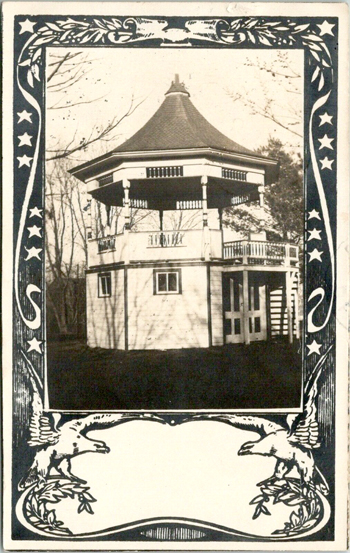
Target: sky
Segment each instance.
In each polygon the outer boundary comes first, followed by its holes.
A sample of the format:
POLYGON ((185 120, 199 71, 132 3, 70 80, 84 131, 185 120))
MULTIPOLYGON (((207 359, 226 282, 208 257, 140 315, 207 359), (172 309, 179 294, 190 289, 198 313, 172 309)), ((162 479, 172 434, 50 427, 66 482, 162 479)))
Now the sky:
MULTIPOLYGON (((120 117, 128 111, 132 97, 135 104, 142 102, 140 106, 118 126, 114 140, 109 142, 99 142, 74 156, 72 163, 86 161, 102 153, 111 150, 131 136, 148 121, 161 104, 175 74, 179 74, 191 95, 191 100, 204 117, 221 132, 245 147, 253 149, 266 144, 270 135, 279 138, 290 149, 300 151, 302 139, 259 115, 253 115, 247 101, 257 106, 264 106, 266 97, 271 98, 273 111, 283 123, 287 123, 289 110, 302 112, 302 96, 303 52, 297 50, 281 52, 274 50, 250 50, 178 48, 85 48, 82 55, 86 60, 86 74, 73 86, 60 90, 62 82, 72 73, 56 74, 47 85, 46 137, 48 150, 54 150, 60 144, 64 146, 74 138, 74 144, 89 136, 93 127, 103 127, 116 116, 120 117), (286 73, 293 75, 291 79, 284 77, 286 73)), ((63 48, 47 48, 47 76, 52 70, 52 63, 70 50, 63 48)), ((76 71, 76 66, 65 66, 66 71, 76 71)), ((301 124, 292 128, 301 133, 301 124)))

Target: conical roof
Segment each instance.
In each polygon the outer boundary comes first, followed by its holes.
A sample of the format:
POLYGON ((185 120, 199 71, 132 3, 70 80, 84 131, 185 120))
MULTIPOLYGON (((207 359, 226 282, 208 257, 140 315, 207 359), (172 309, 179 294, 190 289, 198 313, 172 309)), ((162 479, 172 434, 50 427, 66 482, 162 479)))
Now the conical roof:
POLYGON ((176 75, 174 80, 166 94, 163 102, 157 111, 143 127, 125 142, 113 150, 113 152, 133 152, 208 148, 230 152, 256 155, 250 150, 240 145, 224 135, 206 120, 191 102, 189 93, 176 75))

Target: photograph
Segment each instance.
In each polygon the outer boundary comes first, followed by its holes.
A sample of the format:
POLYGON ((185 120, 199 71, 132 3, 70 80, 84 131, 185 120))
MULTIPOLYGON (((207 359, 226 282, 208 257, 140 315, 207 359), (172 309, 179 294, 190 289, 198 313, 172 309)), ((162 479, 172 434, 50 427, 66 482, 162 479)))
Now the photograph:
POLYGON ((47 339, 49 407, 58 409, 263 409, 300 408, 302 387, 303 255, 303 52, 299 50, 233 51, 174 49, 131 50, 46 48, 46 131, 45 234, 47 339))
POLYGON ((347 547, 348 420, 348 371, 349 153, 348 10, 345 3, 97 2, 8 2, 3 4, 3 245, 2 314, 3 544, 5 551, 345 551, 347 547))

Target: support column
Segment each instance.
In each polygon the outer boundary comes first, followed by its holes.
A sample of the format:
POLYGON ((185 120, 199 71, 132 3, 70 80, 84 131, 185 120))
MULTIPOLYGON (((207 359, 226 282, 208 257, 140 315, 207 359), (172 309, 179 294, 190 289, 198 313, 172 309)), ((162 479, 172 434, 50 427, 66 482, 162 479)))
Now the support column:
POLYGON ((249 322, 249 292, 248 271, 243 269, 243 321, 244 341, 246 345, 250 345, 249 322))
POLYGON ((208 224, 208 213, 207 196, 207 192, 208 176, 201 176, 202 192, 202 208, 203 230, 203 256, 206 261, 209 261, 211 256, 210 245, 210 234, 208 224))
POLYGON ((124 216, 125 220, 124 229, 126 231, 130 230, 130 200, 129 198, 130 182, 126 179, 123 180, 124 198, 124 216))
POLYGON ((296 330, 296 338, 300 340, 300 330, 299 311, 299 291, 300 281, 299 276, 299 272, 300 271, 296 272, 297 282, 297 286, 295 294, 295 310, 296 330))
POLYGON ((159 220, 160 230, 162 233, 163 229, 163 210, 159 210, 159 220))
POLYGON ((286 271, 286 284, 285 288, 286 292, 287 319, 288 325, 288 338, 290 345, 293 341, 293 329, 292 306, 292 292, 291 273, 288 269, 288 271, 286 271))
POLYGON ((124 260, 125 264, 128 264, 130 259, 130 239, 129 235, 130 231, 130 200, 129 198, 130 182, 126 179, 123 180, 124 200, 124 217, 125 221, 124 226, 124 236, 125 240, 124 245, 125 251, 124 256, 124 260))
POLYGON ((264 186, 258 186, 259 199, 259 203, 260 207, 263 207, 264 205, 264 186))

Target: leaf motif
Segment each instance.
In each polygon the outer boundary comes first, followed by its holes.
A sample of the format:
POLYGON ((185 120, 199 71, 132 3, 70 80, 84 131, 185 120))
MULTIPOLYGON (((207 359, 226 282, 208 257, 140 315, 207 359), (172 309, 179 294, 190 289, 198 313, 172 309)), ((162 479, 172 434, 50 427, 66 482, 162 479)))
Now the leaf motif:
POLYGON ((263 35, 259 35, 259 37, 258 37, 261 43, 268 46, 271 46, 271 44, 269 40, 264 36, 263 35))
POLYGON ((85 510, 90 514, 94 514, 93 510, 90 504, 91 503, 85 503, 85 510))
POLYGON ((249 31, 247 31, 247 33, 250 39, 254 44, 256 43, 256 39, 254 35, 249 31))
POLYGON ((77 512, 78 514, 82 512, 85 508, 85 503, 80 503, 78 507, 77 512))
POLYGON ((286 504, 290 506, 294 506, 299 505, 305 502, 306 501, 302 498, 297 498, 287 501, 285 501, 286 504))
POLYGON ((321 73, 320 81, 319 82, 318 91, 320 91, 323 87, 325 83, 323 73, 321 73))
POLYGON ((319 45, 311 43, 307 44, 308 43, 303 43, 307 45, 305 46, 308 46, 310 50, 321 52, 322 50, 322 49, 319 45))
POLYGON ((93 20, 97 27, 99 27, 101 29, 105 30, 105 25, 100 21, 96 19, 93 19, 93 20))
POLYGON ((314 82, 318 76, 320 72, 320 68, 318 65, 313 73, 311 80, 311 82, 314 82))
POLYGON ((257 25, 258 21, 257 19, 252 19, 254 20, 248 21, 247 25, 246 23, 246 28, 250 29, 251 28, 255 27, 257 25))
POLYGON ((35 62, 36 61, 41 57, 42 53, 42 49, 40 48, 38 48, 34 53, 32 58, 32 62, 35 62))
POLYGON ((301 32, 307 29, 310 25, 311 24, 304 24, 306 25, 301 25, 295 26, 295 31, 300 32, 301 32))
POLYGON ((33 88, 34 86, 34 80, 33 75, 31 71, 32 70, 28 70, 27 75, 27 81, 29 85, 33 88))
POLYGON ((60 42, 62 42, 66 40, 70 34, 71 32, 71 30, 66 30, 59 38, 60 42))
POLYGON ((34 77, 37 81, 40 81, 40 77, 39 68, 38 64, 34 64, 31 69, 34 77))
POLYGON ((310 50, 310 52, 317 61, 320 62, 321 60, 320 61, 320 56, 315 52, 312 50, 310 50))
POLYGON ((252 500, 251 500, 249 504, 256 504, 260 502, 264 499, 264 496, 263 495, 259 495, 257 496, 252 500))
POLYGON ((46 26, 55 31, 61 31, 60 27, 56 24, 54 23, 46 22, 46 26))
POLYGON ((30 66, 31 62, 31 61, 32 60, 28 59, 20 63, 18 63, 18 66, 24 67, 25 66, 30 66))
POLYGON ((51 36, 46 36, 39 38, 35 41, 35 46, 37 46, 54 41, 56 37, 53 35, 49 35, 51 36))
POLYGON ((120 29, 122 28, 122 24, 120 20, 113 18, 111 20, 113 23, 116 29, 120 29))
POLYGON ((294 527, 298 525, 300 521, 299 520, 298 516, 293 512, 290 517, 290 520, 292 524, 294 527))
POLYGON ((260 513, 261 515, 261 510, 260 505, 257 505, 257 506, 253 515, 252 519, 254 520, 259 517, 260 513))
POLYGON ((51 510, 48 515, 47 517, 47 521, 52 525, 54 524, 56 519, 55 512, 54 510, 51 510))
POLYGON ((305 37, 301 37, 303 38, 307 38, 309 40, 319 42, 323 42, 323 39, 317 35, 312 35, 310 34, 305 37))
POLYGON ((38 508, 38 512, 40 517, 43 519, 46 513, 45 503, 41 503, 38 508))
POLYGON ((84 492, 83 496, 87 501, 92 502, 96 502, 97 500, 88 492, 84 492))
POLYGON ((261 510, 264 514, 269 515, 271 515, 270 511, 267 508, 263 503, 261 506, 261 510))

